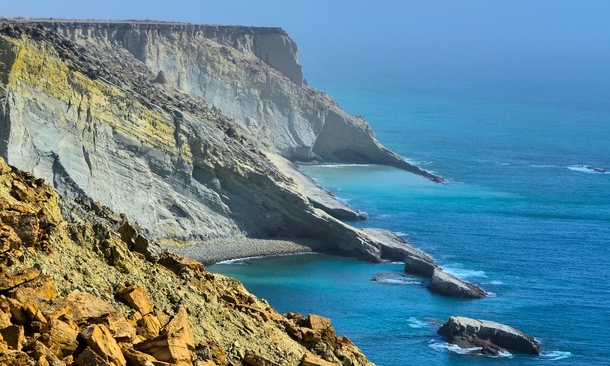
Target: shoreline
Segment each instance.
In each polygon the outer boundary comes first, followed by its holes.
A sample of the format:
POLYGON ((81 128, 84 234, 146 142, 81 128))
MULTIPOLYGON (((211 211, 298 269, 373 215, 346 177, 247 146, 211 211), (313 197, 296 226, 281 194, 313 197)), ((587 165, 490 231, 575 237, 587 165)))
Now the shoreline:
POLYGON ((307 239, 283 239, 236 237, 232 238, 227 238, 215 239, 186 246, 174 246, 164 245, 163 248, 187 257, 201 262, 205 265, 217 264, 224 261, 235 260, 283 255, 317 253, 322 253, 323 244, 317 240, 307 239))

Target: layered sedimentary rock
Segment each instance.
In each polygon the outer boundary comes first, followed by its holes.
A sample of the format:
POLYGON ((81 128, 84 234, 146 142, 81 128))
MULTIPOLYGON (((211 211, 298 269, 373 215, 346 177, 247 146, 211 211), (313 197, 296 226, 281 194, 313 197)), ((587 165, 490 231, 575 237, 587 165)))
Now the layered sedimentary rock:
POLYGON ((480 352, 486 354, 497 355, 505 349, 515 352, 531 354, 540 354, 540 347, 537 341, 532 337, 516 329, 506 325, 491 321, 485 320, 479 320, 463 317, 450 317, 448 321, 439 328, 438 334, 444 336, 449 343, 455 344, 463 348, 471 348, 475 347, 480 348, 480 352))
POLYGON ((117 45, 125 48, 136 58, 146 64, 155 75, 162 75, 160 81, 174 85, 183 92, 206 100, 210 105, 221 109, 228 117, 232 118, 254 138, 262 149, 278 153, 291 160, 361 163, 369 163, 389 165, 417 173, 439 182, 441 178, 405 162, 403 158, 383 147, 374 137, 373 131, 363 118, 347 114, 327 95, 302 83, 303 78, 296 44, 281 28, 231 27, 168 23, 122 22, 42 21, 39 23, 80 44, 117 45))
MULTIPOLYGON (((194 26, 176 25, 77 23, 70 26, 63 23, 8 23, 2 25, 0 39, 0 153, 8 162, 48 180, 62 193, 72 198, 84 198, 100 202, 114 210, 135 218, 145 234, 166 245, 189 244, 220 238, 261 237, 308 238, 319 242, 318 250, 341 253, 377 262, 384 253, 379 240, 336 219, 313 206, 298 184, 274 165, 265 154, 274 150, 294 159, 303 146, 323 158, 386 163, 400 166, 401 159, 378 144, 365 122, 348 116, 321 94, 301 86, 256 57, 261 52, 242 53, 238 47, 229 49, 205 37, 206 32, 194 26), (265 127, 256 133, 242 120, 229 118, 231 106, 210 107, 194 87, 206 85, 201 79, 190 79, 195 73, 199 78, 222 77, 228 83, 247 83, 238 87, 256 94, 257 105, 264 107, 252 111, 253 117, 263 110, 272 114, 256 116, 265 127), (164 85, 153 65, 158 62, 167 65, 164 85), (176 57, 184 57, 183 68, 167 66, 176 61, 176 57), (50 26, 74 39, 76 43, 52 31, 50 26), (211 70, 186 71, 187 67, 205 67, 211 70), (288 121, 284 114, 301 117, 288 121), (136 52, 133 38, 141 41, 136 52), (177 80, 177 74, 189 77, 183 81, 177 80), (341 116, 334 123, 329 115, 341 116), (311 112, 317 119, 302 116, 311 112), (358 156, 348 153, 350 149, 358 152, 358 156), (164 61, 155 61, 154 55, 164 61)), ((245 51, 258 47, 243 40, 245 51)), ((270 30, 274 37, 287 37, 280 31, 270 30)), ((217 100, 232 100, 223 93, 217 100)), ((241 105, 237 109, 245 112, 249 108, 241 105)), ((228 42, 225 36, 219 38, 219 42, 228 42)))
POLYGON ((247 292, 237 280, 207 272, 202 264, 169 252, 159 252, 157 246, 143 237, 130 223, 99 204, 91 202, 77 202, 61 197, 46 181, 7 165, 0 157, 0 233, 2 237, 0 255, 0 365, 101 365, 120 366, 165 365, 169 366, 214 365, 296 365, 307 359, 309 364, 352 365, 372 365, 348 338, 337 336, 328 318, 310 314, 307 318, 298 314, 280 315, 266 303, 247 292), (152 251, 155 261, 145 259, 152 251))

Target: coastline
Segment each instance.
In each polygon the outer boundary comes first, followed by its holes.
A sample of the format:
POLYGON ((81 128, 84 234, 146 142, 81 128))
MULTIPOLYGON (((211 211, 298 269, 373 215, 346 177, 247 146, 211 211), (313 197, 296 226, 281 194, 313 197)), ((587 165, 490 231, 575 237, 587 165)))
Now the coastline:
POLYGON ((164 248, 182 255, 196 260, 208 265, 230 260, 236 260, 255 257, 262 257, 292 254, 296 254, 322 252, 323 244, 316 240, 306 239, 285 239, 234 237, 236 238, 226 238, 216 239, 186 246, 164 246, 164 248))

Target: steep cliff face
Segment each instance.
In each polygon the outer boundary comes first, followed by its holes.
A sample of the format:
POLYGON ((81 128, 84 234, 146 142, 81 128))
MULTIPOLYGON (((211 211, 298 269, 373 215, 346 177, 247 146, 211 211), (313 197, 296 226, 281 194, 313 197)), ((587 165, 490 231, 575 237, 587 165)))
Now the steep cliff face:
POLYGON ((207 107, 205 101, 180 92, 172 86, 153 83, 155 75, 123 48, 106 44, 90 44, 85 49, 42 27, 20 24, 6 25, 0 33, 0 79, 2 83, 2 102, 0 106, 0 150, 8 162, 45 178, 70 198, 83 197, 101 202, 114 210, 136 218, 139 225, 154 239, 166 244, 195 243, 217 238, 264 237, 305 238, 315 239, 318 251, 341 251, 350 256, 376 261, 384 254, 380 240, 337 220, 312 206, 293 181, 280 172, 255 145, 256 141, 246 137, 240 127, 217 109, 207 107))
POLYGON ((364 119, 347 114, 325 94, 303 84, 301 69, 297 59, 296 44, 279 28, 228 27, 157 23, 44 22, 42 24, 80 44, 101 44, 120 45, 148 66, 161 80, 172 84, 185 93, 205 99, 209 104, 219 108, 259 142, 261 149, 277 153, 291 160, 307 161, 318 160, 330 162, 369 163, 389 165, 410 171, 440 182, 442 179, 406 162, 399 156, 383 147, 375 138, 371 129, 364 119))

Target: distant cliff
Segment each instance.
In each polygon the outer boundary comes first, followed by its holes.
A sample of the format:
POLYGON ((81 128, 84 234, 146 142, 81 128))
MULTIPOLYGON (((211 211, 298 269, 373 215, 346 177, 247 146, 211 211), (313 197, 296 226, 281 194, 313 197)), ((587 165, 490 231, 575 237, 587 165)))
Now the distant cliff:
MULTIPOLYGON (((374 261, 387 256, 401 261, 407 248, 389 250, 383 241, 331 217, 338 211, 309 196, 290 164, 277 165, 267 158, 277 152, 291 159, 313 155, 326 161, 337 161, 397 164, 403 160, 378 144, 365 121, 348 115, 321 93, 295 83, 254 56, 190 34, 215 27, 167 24, 77 23, 40 23, 6 22, 0 26, 0 153, 9 163, 46 179, 67 197, 98 201, 114 210, 135 218, 146 234, 165 245, 197 244, 219 239, 260 238, 307 239, 309 247, 374 261), (252 98, 246 98, 257 107, 244 120, 229 118, 230 112, 246 114, 248 103, 235 102, 233 111, 228 105, 239 98, 223 94, 236 85, 252 98), (135 44, 146 56, 143 63, 134 57, 135 49, 125 48, 135 44), (214 106, 204 92, 223 89, 214 96, 220 106, 214 106), (123 30, 120 42, 102 35, 118 34, 123 30), (255 118, 261 118, 256 127, 249 125, 255 118), (308 136, 307 140, 294 140, 299 136, 308 136), (162 71, 150 65, 163 65, 162 71), (78 43, 60 35, 65 33, 78 43)), ((241 33, 263 35, 262 29, 237 27, 241 33)), ((286 37, 282 31, 272 28, 273 37, 286 37)), ((274 253, 274 248, 260 248, 258 254, 274 253)))

